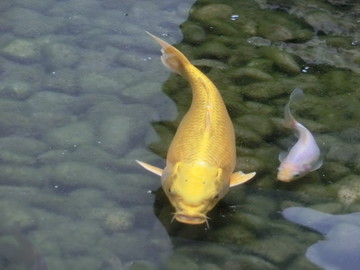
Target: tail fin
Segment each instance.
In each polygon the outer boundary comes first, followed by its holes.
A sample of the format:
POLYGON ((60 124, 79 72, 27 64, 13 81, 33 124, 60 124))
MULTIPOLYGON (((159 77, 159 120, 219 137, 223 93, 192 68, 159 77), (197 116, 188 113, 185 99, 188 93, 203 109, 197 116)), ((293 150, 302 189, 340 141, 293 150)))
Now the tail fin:
POLYGON ((289 100, 290 101, 286 104, 284 112, 285 117, 284 121, 284 125, 290 128, 294 128, 297 122, 291 113, 290 108, 291 101, 292 102, 301 99, 304 95, 303 90, 299 88, 295 88, 291 94, 289 100))
POLYGON ((185 65, 190 64, 189 60, 178 50, 174 47, 168 43, 148 32, 147 32, 162 48, 161 50, 162 54, 161 58, 162 62, 165 66, 166 67, 172 71, 181 75, 184 75, 185 68, 184 70, 185 65))

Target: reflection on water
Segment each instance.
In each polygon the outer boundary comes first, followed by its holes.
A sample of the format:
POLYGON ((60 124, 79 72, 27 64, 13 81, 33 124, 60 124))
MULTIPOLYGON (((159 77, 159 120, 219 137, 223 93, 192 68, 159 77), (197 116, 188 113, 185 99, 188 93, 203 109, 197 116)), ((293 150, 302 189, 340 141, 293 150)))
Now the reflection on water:
POLYGON ((342 215, 335 215, 327 214, 307 208, 299 207, 291 207, 284 210, 283 214, 285 218, 291 221, 307 227, 326 235, 326 239, 319 241, 307 249, 306 256, 311 261, 325 269, 343 269, 354 270, 359 268, 360 260, 359 254, 360 252, 360 212, 342 215))
MULTIPOLYGON (((335 214, 359 212, 359 116, 359 32, 360 5, 355 1, 268 1, 254 0, 216 2, 211 0, 191 1, 156 1, 74 0, 70 1, 14 0, 0 3, 0 185, 0 242, 5 244, 15 223, 46 260, 49 269, 185 269, 270 269, 320 269, 308 261, 304 255, 307 249, 322 238, 317 233, 306 231, 284 220, 278 212, 290 206, 305 205, 324 212, 335 214), (219 88, 235 126, 237 139, 238 169, 258 172, 253 182, 233 189, 210 214, 210 230, 203 226, 188 226, 171 221, 173 211, 161 189, 153 193, 160 185, 158 177, 146 174, 133 162, 137 158, 163 168, 166 151, 178 124, 190 102, 191 95, 188 83, 177 75, 169 75, 161 65, 158 51, 144 31, 150 31, 171 43, 181 41, 180 29, 185 39, 176 46, 200 67, 219 88), (321 148, 324 164, 320 170, 290 184, 276 182, 279 152, 292 145, 295 140, 282 125, 283 109, 290 93, 296 87, 302 88, 306 95, 304 101, 293 106, 299 121, 313 132, 321 148)), ((15 265, 3 249, 0 253, 0 267, 15 265)))

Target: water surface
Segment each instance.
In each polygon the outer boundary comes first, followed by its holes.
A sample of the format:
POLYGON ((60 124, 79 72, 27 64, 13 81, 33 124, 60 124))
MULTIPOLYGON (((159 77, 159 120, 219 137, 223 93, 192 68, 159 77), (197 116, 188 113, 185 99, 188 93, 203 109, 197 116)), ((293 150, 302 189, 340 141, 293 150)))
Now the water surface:
POLYGON ((322 239, 322 235, 286 221, 279 212, 290 206, 302 206, 333 214, 360 213, 359 195, 360 147, 359 37, 360 7, 355 1, 214 1, 153 1, 75 0, 69 1, 16 0, 0 4, 0 185, 0 269, 26 269, 45 266, 34 266, 34 254, 40 254, 49 269, 322 269, 305 258, 307 248, 322 239), (238 162, 237 167, 245 172, 257 171, 256 178, 245 185, 234 188, 210 214, 210 227, 171 223, 172 209, 160 187, 160 179, 138 167, 133 160, 138 159, 163 167, 166 151, 178 124, 191 101, 190 87, 185 80, 169 72, 161 65, 159 48, 144 32, 149 31, 175 45, 219 87, 236 129, 238 162), (291 91, 296 87, 303 88, 306 98, 292 106, 294 116, 312 131, 321 148, 324 166, 319 170, 290 184, 276 182, 278 154, 293 144, 297 138, 282 126, 283 110, 291 91), (13 235, 18 231, 33 247, 26 249, 13 235))

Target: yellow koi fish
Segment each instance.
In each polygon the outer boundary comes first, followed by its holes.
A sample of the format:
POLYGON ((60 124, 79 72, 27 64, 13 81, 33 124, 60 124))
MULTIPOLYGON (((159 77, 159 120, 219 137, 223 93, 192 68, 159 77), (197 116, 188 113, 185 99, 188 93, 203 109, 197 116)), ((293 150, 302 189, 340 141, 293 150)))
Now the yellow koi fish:
POLYGON ((161 176, 163 189, 175 210, 174 218, 180 222, 190 224, 201 224, 207 222, 207 214, 227 192, 229 188, 243 183, 254 177, 255 173, 244 174, 240 171, 234 173, 236 157, 235 135, 233 126, 222 98, 215 85, 178 50, 166 42, 149 33, 148 33, 162 48, 162 54, 161 59, 163 64, 172 71, 179 74, 188 80, 192 88, 193 97, 191 107, 182 120, 179 126, 167 153, 166 166, 163 170, 140 161, 136 161, 146 169, 161 176))

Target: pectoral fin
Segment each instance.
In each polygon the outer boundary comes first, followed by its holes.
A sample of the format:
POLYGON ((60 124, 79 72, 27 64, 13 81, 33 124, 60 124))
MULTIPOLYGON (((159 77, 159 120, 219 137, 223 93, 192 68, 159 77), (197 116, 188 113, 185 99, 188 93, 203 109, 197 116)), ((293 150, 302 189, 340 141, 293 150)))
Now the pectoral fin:
POLYGON ((318 169, 322 166, 323 162, 322 160, 318 160, 314 165, 312 169, 310 170, 313 171, 314 171, 318 169))
POLYGON ((163 170, 159 168, 143 162, 136 160, 136 162, 142 166, 142 167, 151 172, 160 176, 162 175, 163 171, 163 170))
POLYGON ((236 186, 240 184, 242 184, 254 177, 256 173, 254 172, 246 174, 240 171, 239 171, 232 174, 230 180, 230 187, 232 187, 236 186))

